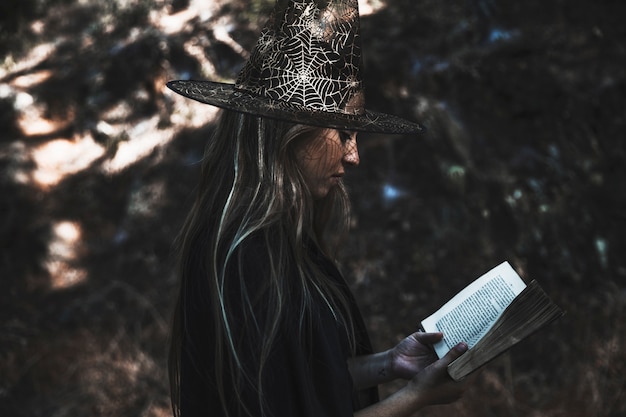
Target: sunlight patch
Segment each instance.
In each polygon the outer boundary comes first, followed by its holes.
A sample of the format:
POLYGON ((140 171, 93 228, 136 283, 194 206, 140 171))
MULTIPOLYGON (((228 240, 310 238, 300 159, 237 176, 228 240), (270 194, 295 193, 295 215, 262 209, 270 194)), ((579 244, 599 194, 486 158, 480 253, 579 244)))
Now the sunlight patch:
POLYGON ((379 0, 358 0, 359 8, 359 12, 360 16, 365 16, 373 14, 378 12, 382 9, 386 7, 386 5, 383 1, 379 0))
POLYGON ((50 285, 53 290, 65 289, 81 283, 85 281, 87 277, 87 272, 84 268, 76 267, 75 262, 80 258, 78 254, 82 236, 82 228, 78 222, 66 221, 60 221, 53 224, 51 238, 48 248, 48 258, 45 265, 50 275, 50 285))
POLYGON ((89 135, 80 139, 75 140, 59 139, 48 141, 33 149, 32 153, 32 157, 36 164, 36 168, 33 170, 32 177, 34 182, 41 187, 48 187, 55 186, 67 176, 73 174, 77 173, 89 167, 94 161, 102 156, 105 151, 103 147, 95 142, 89 135))
POLYGON ((61 121, 57 120, 52 120, 41 117, 42 109, 35 102, 33 97, 26 93, 17 93, 15 100, 15 108, 22 110, 17 119, 17 124, 23 135, 27 137, 57 136, 62 136, 57 132, 61 132, 69 126, 71 120, 69 118, 61 121))
POLYGON ((22 89, 32 88, 46 81, 52 77, 53 71, 45 69, 43 70, 36 71, 19 76, 14 79, 11 84, 15 87, 22 89))
POLYGON ((184 30, 187 25, 189 25, 192 20, 198 17, 199 12, 193 8, 190 7, 186 9, 170 15, 158 12, 152 12, 149 17, 152 24, 161 30, 164 34, 168 35, 177 34, 184 30))
POLYGON ((55 42, 41 44, 33 47, 25 57, 19 59, 19 62, 15 62, 12 55, 8 54, 2 59, 0 67, 0 78, 4 78, 11 72, 17 72, 34 68, 35 66, 51 56, 56 50, 56 46, 55 42))
POLYGON ((130 139, 119 143, 114 157, 103 164, 104 171, 109 174, 117 173, 139 161, 147 157, 158 148, 163 146, 172 141, 174 137, 169 130, 159 130, 157 126, 158 124, 158 116, 151 119, 140 122, 127 131, 118 129, 114 126, 106 124, 111 129, 107 134, 112 137, 115 133, 119 134, 123 133, 127 134, 130 139))

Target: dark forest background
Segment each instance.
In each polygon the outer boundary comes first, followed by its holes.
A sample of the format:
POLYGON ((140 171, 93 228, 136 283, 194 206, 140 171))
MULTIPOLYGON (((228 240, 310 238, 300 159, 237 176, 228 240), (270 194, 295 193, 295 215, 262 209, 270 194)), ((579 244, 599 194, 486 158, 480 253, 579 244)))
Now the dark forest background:
MULTIPOLYGON (((425 410, 423 416, 626 416, 625 378, 626 226, 626 24, 626 3, 620 0, 521 1, 481 0, 362 0, 362 32, 368 107, 424 122, 430 129, 421 137, 360 136, 361 166, 347 177, 354 208, 354 228, 339 257, 359 301, 377 348, 384 349, 415 329, 418 323, 471 280, 506 258, 527 280, 536 278, 567 314, 487 367, 461 402, 425 410)), ((190 204, 203 147, 213 126, 214 109, 175 96, 163 86, 171 78, 233 79, 248 54, 272 5, 272 0, 2 0, 0 7, 0 367, 0 416, 170 416, 165 361, 169 318, 175 286, 171 245, 190 204)))

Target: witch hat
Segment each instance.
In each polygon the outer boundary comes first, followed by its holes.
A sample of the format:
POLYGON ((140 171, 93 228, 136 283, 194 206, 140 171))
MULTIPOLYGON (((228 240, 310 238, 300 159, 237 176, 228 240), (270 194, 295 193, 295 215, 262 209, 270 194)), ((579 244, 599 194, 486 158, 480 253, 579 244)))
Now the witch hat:
POLYGON ((234 85, 210 81, 179 80, 167 82, 167 86, 177 93, 200 102, 235 111, 304 124, 332 128, 381 133, 415 133, 424 130, 421 125, 398 117, 365 109, 361 73, 361 61, 360 24, 357 0, 277 0, 275 7, 250 57, 240 72, 234 85))

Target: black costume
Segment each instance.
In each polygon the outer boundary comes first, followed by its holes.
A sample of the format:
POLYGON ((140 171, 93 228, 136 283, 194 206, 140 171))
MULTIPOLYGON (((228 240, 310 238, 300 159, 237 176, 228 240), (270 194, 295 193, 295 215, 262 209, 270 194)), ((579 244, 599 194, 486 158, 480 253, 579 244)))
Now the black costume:
MULTIPOLYGON (((320 301, 313 308, 310 330, 299 341, 298 318, 284 320, 265 369, 264 379, 264 398, 271 417, 350 417, 357 410, 378 401, 377 388, 358 391, 354 390, 347 363, 350 352, 346 330, 333 316, 328 307, 320 301)), ((211 332, 211 313, 208 307, 207 286, 202 276, 194 276, 185 290, 186 300, 183 304, 183 340, 181 356, 181 417, 219 416, 223 414, 215 385, 218 381, 212 381, 207 372, 213 366, 214 342, 211 332)), ((371 345, 361 315, 344 279, 333 263, 314 248, 309 252, 316 264, 344 290, 351 304, 357 347, 357 355, 371 353, 371 345)), ((239 249, 239 255, 245 258, 243 273, 250 294, 262 283, 263 275, 270 269, 259 241, 253 240, 239 249)), ((261 415, 259 401, 253 389, 245 390, 243 401, 256 417, 261 415)), ((255 336, 250 334, 247 344, 239 349, 240 357, 245 360, 255 356, 258 352, 248 351, 261 345, 254 340, 255 336)), ((239 281, 231 274, 239 274, 238 267, 229 267, 228 280, 239 281)), ((230 297, 240 297, 237 287, 228 293, 230 297)), ((233 407, 232 415, 237 416, 237 407, 233 407)), ((261 317, 263 312, 254 312, 261 317)), ((233 398, 233 406, 237 400, 233 398)))

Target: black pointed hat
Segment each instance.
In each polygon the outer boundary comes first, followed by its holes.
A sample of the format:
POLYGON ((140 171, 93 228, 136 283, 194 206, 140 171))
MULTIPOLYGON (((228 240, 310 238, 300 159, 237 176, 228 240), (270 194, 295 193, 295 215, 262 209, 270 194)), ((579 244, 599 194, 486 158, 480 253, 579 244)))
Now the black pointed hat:
POLYGON ((167 86, 174 91, 189 98, 230 110, 298 123, 340 129, 384 133, 415 133, 424 130, 421 125, 398 117, 365 109, 361 74, 361 47, 359 31, 360 26, 357 0, 277 0, 275 7, 249 59, 239 74, 235 85, 209 81, 180 80, 168 82, 167 86))

